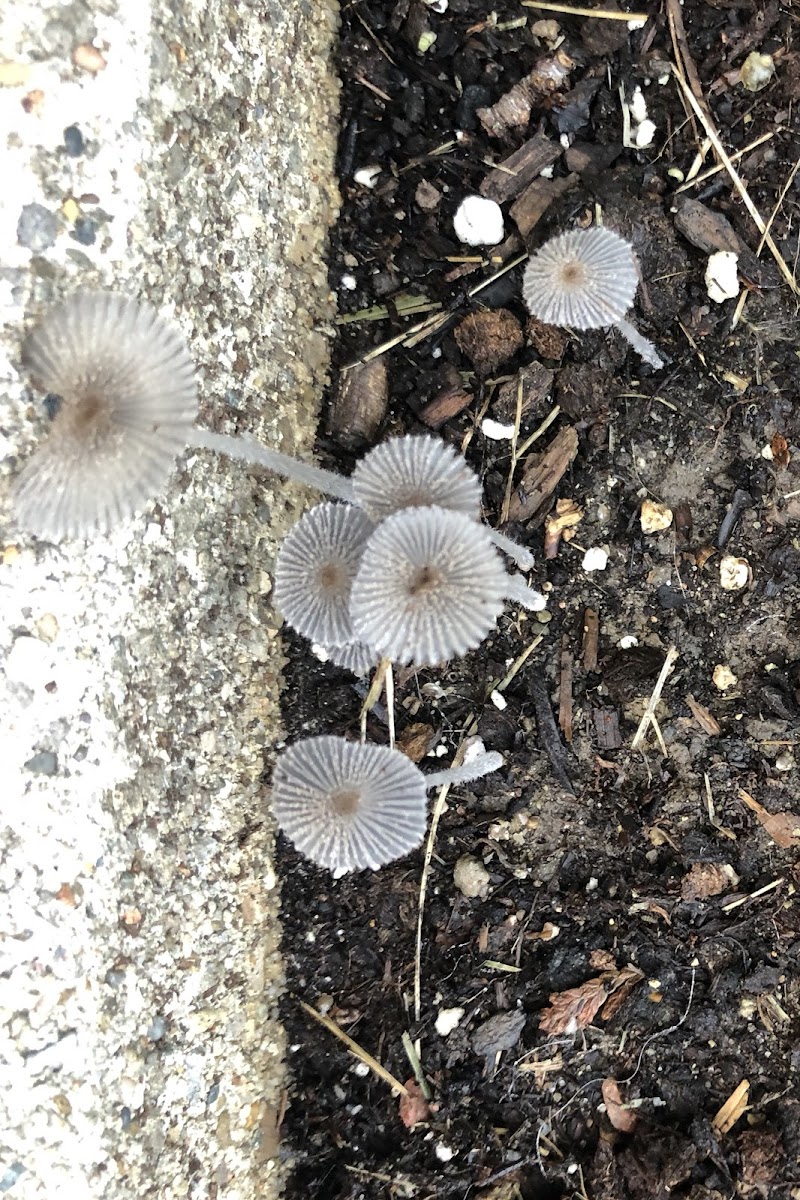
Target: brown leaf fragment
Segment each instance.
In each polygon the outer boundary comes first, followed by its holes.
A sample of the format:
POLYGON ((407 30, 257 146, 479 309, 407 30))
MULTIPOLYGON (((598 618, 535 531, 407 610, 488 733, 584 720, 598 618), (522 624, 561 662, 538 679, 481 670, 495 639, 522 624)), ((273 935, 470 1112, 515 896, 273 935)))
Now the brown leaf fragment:
POLYGON ((486 1057, 489 1067, 497 1054, 505 1050, 511 1049, 517 1044, 527 1019, 524 1011, 516 1009, 498 1013, 481 1024, 473 1035, 472 1044, 475 1052, 486 1057))
POLYGON ((786 849, 800 845, 800 816, 788 811, 783 811, 772 814, 742 788, 739 793, 740 798, 755 814, 762 827, 779 847, 786 849))
POLYGON ((608 1117, 613 1127, 621 1132, 628 1133, 632 1132, 637 1123, 637 1116, 624 1106, 619 1086, 615 1079, 609 1077, 604 1079, 601 1088, 602 1097, 605 1104, 608 1117))
POLYGON ((712 1127, 718 1136, 726 1134, 736 1123, 746 1110, 749 1096, 750 1081, 744 1079, 720 1108, 712 1120, 712 1127))
POLYGON ((513 521, 529 521, 535 519, 538 524, 544 519, 550 498, 577 454, 578 446, 578 434, 573 426, 568 426, 559 431, 543 454, 529 455, 526 459, 522 478, 514 489, 509 506, 509 519, 513 521))
POLYGON ((526 141, 515 152, 505 159, 483 179, 479 190, 482 195, 501 204, 517 195, 547 167, 554 163, 562 152, 562 147, 542 133, 537 133, 534 137, 526 141))
POLYGON ((710 735, 719 735, 721 732, 721 727, 711 713, 690 694, 686 694, 686 702, 692 713, 695 719, 704 731, 710 735))
POLYGON ((602 1020, 609 1021, 619 1010, 628 998, 636 985, 644 978, 643 974, 636 966, 629 965, 616 972, 608 984, 608 990, 612 993, 601 1009, 600 1016, 602 1020))
POLYGON ((428 724, 420 722, 409 724, 397 740, 397 748, 415 763, 420 762, 428 752, 436 735, 434 728, 428 724))
POLYGON ((107 62, 102 52, 96 47, 90 43, 81 43, 74 47, 72 53, 72 61, 75 66, 90 73, 95 75, 106 68, 107 62))
POLYGON ((430 1114, 430 1108, 418 1083, 413 1078, 406 1081, 405 1086, 407 1094, 400 1096, 399 1107, 399 1115, 405 1127, 410 1129, 423 1122, 428 1121, 430 1114))
POLYGON ((539 1027, 542 1032, 555 1036, 571 1033, 588 1027, 607 997, 604 976, 598 976, 587 981, 579 987, 549 995, 550 1005, 540 1013, 539 1027))
POLYGON ((613 954, 609 951, 601 948, 596 948, 590 952, 589 962, 591 967, 598 970, 609 971, 616 971, 616 961, 613 954))
POLYGON ((579 181, 579 177, 575 172, 565 177, 557 177, 553 179, 539 178, 533 180, 510 208, 510 212, 522 237, 526 238, 540 220, 551 204, 574 187, 579 181))
POLYGON ((367 363, 360 363, 342 374, 332 407, 328 423, 328 432, 345 448, 353 450, 361 449, 375 440, 379 428, 385 417, 388 405, 388 378, 386 357, 381 356, 367 363))
POLYGON ((698 863, 693 864, 689 871, 683 878, 681 885, 681 898, 686 901, 702 900, 722 893, 736 887, 739 881, 739 877, 730 864, 710 863, 698 863))
POLYGON ((786 1152, 779 1134, 760 1129, 742 1132, 736 1140, 742 1162, 740 1188, 746 1196, 760 1196, 766 1200, 772 1195, 771 1186, 778 1172, 786 1159, 786 1152))
POLYGON ((454 335, 459 348, 470 360, 478 373, 483 376, 489 375, 500 366, 510 360, 523 346, 523 336, 521 327, 517 319, 508 309, 482 310, 469 314, 455 328, 454 335))
POLYGON ((781 433, 776 433, 771 437, 770 448, 774 465, 780 469, 786 468, 789 464, 791 457, 789 451, 787 439, 781 433))

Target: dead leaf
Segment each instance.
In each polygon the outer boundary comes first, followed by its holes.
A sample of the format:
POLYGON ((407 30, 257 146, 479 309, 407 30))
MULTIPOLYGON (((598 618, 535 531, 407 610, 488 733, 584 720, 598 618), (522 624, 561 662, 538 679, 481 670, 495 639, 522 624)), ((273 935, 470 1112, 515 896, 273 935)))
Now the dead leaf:
POLYGON ((637 1117, 628 1109, 624 1107, 618 1083, 615 1079, 609 1077, 603 1080, 601 1091, 609 1119, 613 1127, 621 1132, 628 1133, 632 1132, 637 1122, 637 1117))
POLYGON ((712 1127, 719 1136, 728 1132, 736 1123, 746 1110, 750 1086, 749 1081, 745 1079, 737 1087, 720 1108, 712 1120, 712 1127))
POLYGON ((588 1027, 608 996, 605 976, 599 976, 589 980, 579 987, 549 995, 550 1006, 541 1012, 539 1026, 540 1030, 551 1035, 558 1035, 575 1032, 588 1027))
POLYGON ((427 723, 417 722, 409 725, 397 739, 397 747, 413 762, 418 763, 424 758, 431 746, 436 735, 434 728, 427 723))
POLYGON ((405 1127, 410 1129, 423 1122, 428 1121, 430 1114, 430 1108, 418 1083, 413 1078, 406 1081, 405 1085, 407 1094, 401 1095, 399 1103, 399 1115, 405 1127))
POLYGON ((643 973, 634 965, 630 964, 616 973, 609 984, 608 989, 611 994, 602 1009, 600 1015, 602 1020, 607 1021, 613 1017, 626 1001, 633 989, 644 977, 643 973))
POLYGON ((783 468, 787 467, 790 461, 790 456, 787 439, 780 433, 775 433, 771 440, 770 447, 774 464, 779 468, 783 468))
POLYGON ((743 789, 740 789, 739 794, 741 800, 755 813, 758 820, 767 833, 780 848, 789 848, 800 845, 800 816, 788 811, 771 813, 743 789))
POLYGON ((607 971, 616 971, 616 962, 613 955, 608 950, 600 949, 593 949, 589 957, 590 966, 596 969, 607 971))
POLYGON ((686 697, 686 702, 692 713, 695 719, 704 731, 711 735, 717 735, 721 733, 721 728, 719 724, 707 708, 702 705, 689 693, 686 697))
POLYGON ((730 864, 707 863, 694 863, 683 879, 681 885, 681 896, 684 901, 695 901, 718 895, 738 885, 739 877, 730 864))

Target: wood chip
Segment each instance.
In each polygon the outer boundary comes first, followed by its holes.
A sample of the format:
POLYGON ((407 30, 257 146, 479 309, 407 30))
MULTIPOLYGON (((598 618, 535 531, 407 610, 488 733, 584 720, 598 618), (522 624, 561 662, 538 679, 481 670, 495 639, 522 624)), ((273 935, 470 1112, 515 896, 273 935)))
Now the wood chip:
POLYGON ((620 748, 622 744, 618 713, 612 709, 599 709, 595 708, 591 711, 597 737, 597 749, 602 750, 615 750, 620 748))
POLYGON ((519 197, 511 207, 510 212, 522 237, 527 237, 553 202, 570 190, 578 183, 579 177, 575 172, 567 176, 553 179, 539 178, 533 181, 519 197))
POLYGON ((537 98, 555 92, 564 86, 575 63, 562 49, 554 54, 540 60, 532 71, 507 92, 493 106, 477 109, 477 115, 489 137, 504 138, 513 129, 527 126, 534 102, 537 98))
POLYGON ((502 422, 516 422, 517 391, 521 389, 521 403, 520 416, 522 420, 549 395, 554 381, 554 372, 539 362, 534 362, 520 369, 514 378, 501 385, 491 406, 493 417, 502 422))
POLYGON ((574 658, 571 651, 569 638, 564 634, 561 649, 559 687, 559 712, 558 721, 566 742, 571 744, 573 737, 573 700, 572 691, 574 658))
POLYGON ((446 422, 459 414, 469 407, 473 398, 470 392, 458 385, 451 385, 443 389, 422 407, 418 415, 420 420, 431 429, 439 430, 446 422))
POLYGON ((530 455, 526 458, 522 479, 513 492, 509 506, 509 519, 513 521, 534 521, 537 525, 543 522, 553 493, 577 454, 578 446, 578 434, 573 426, 567 426, 558 432, 543 454, 530 455))
POLYGON ((585 608, 584 613, 582 654, 584 669, 588 672, 596 672, 598 668, 599 613, 591 608, 585 608))
POLYGON ((712 1127, 719 1136, 726 1134, 736 1123, 746 1110, 750 1086, 749 1081, 745 1079, 738 1086, 721 1107, 712 1120, 712 1127))
POLYGON ((516 196, 548 166, 554 163, 562 153, 562 147, 542 133, 537 133, 534 137, 524 142, 522 146, 502 162, 484 178, 479 189, 482 195, 501 204, 516 196))

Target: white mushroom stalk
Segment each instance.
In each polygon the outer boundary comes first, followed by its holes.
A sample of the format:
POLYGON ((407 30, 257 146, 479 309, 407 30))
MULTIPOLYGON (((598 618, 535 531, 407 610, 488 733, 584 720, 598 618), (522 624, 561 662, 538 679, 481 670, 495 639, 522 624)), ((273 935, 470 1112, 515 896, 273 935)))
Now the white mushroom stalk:
POLYGON ((353 489, 349 479, 336 473, 304 462, 284 453, 264 446, 246 437, 222 434, 200 428, 193 428, 189 440, 191 445, 210 450, 255 465, 263 466, 268 470, 315 489, 325 494, 350 503, 354 501, 353 489))

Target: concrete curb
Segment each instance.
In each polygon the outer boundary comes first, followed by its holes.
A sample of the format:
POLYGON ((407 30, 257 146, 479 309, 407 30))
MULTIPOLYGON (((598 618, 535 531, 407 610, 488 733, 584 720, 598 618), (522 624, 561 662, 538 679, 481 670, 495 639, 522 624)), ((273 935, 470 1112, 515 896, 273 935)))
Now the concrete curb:
POLYGON ((219 0, 145 3, 16 1, 0 32, 0 139, 7 185, 0 195, 0 359, 3 540, 0 579, 0 760, 4 779, 0 833, 0 1056, 5 1085, 0 1103, 0 1189, 16 1197, 272 1197, 281 1187, 278 1129, 283 1101, 283 1035, 275 1011, 282 982, 272 833, 262 780, 265 753, 279 737, 279 625, 269 606, 270 573, 277 542, 303 499, 298 490, 201 452, 181 465, 166 497, 111 537, 57 546, 38 544, 15 529, 7 498, 9 480, 47 428, 43 404, 18 368, 22 332, 48 304, 80 285, 110 286, 147 298, 184 329, 201 371, 202 422, 226 431, 245 430, 288 452, 308 453, 327 361, 326 325, 331 313, 322 251, 338 198, 332 185, 338 96, 329 61, 336 11, 319 0, 228 5, 219 0))

